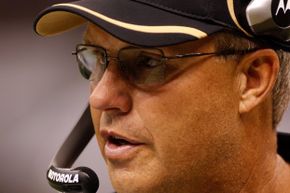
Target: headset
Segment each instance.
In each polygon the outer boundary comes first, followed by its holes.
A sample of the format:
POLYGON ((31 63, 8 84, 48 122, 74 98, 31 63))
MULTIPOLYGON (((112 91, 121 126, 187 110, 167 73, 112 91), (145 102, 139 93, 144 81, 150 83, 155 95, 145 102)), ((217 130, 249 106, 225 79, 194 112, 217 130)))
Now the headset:
POLYGON ((290 1, 288 0, 286 4, 285 4, 284 0, 252 0, 249 4, 246 9, 246 15, 248 24, 251 28, 254 33, 258 35, 269 35, 279 40, 290 42, 290 1))
POLYGON ((278 48, 282 48, 285 50, 290 51, 290 0, 251 0, 247 6, 243 15, 245 15, 247 24, 252 32, 254 34, 265 39, 268 42, 275 46, 275 44, 278 48))

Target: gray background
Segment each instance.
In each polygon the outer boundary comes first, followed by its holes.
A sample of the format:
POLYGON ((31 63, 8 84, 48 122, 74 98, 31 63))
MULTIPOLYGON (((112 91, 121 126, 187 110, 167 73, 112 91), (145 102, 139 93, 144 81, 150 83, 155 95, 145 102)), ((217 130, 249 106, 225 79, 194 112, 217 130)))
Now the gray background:
MULTIPOLYGON (((32 30, 33 19, 37 13, 49 4, 57 2, 56 0, 46 0, 6 1, 1 0, 0 7, 0 20, 1 24, 0 35, 0 100, 0 173, 0 193, 13 193, 17 192, 28 193, 49 193, 56 192, 49 187, 45 178, 46 169, 52 157, 78 119, 87 104, 88 94, 88 86, 86 81, 82 79, 78 72, 74 58, 71 53, 75 45, 81 41, 81 28, 57 37, 43 38, 36 36, 32 30)), ((101 182, 100 193, 113 192, 109 182, 104 163, 99 153, 96 143, 93 139, 89 145, 75 165, 84 165, 93 168, 98 174, 101 182)), ((289 111, 280 125, 279 130, 290 132, 289 121, 290 115, 289 111)))

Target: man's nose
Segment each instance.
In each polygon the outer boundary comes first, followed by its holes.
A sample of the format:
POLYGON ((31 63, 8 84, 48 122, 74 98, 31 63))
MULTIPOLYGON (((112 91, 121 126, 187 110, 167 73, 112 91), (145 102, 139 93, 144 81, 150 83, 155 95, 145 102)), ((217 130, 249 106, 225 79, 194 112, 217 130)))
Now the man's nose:
POLYGON ((95 85, 92 89, 91 94, 89 100, 91 107, 103 111, 112 111, 120 113, 125 113, 129 112, 132 106, 132 99, 130 93, 130 86, 124 79, 121 75, 116 62, 112 62, 108 67, 104 73, 101 79, 98 83, 95 83, 95 85))

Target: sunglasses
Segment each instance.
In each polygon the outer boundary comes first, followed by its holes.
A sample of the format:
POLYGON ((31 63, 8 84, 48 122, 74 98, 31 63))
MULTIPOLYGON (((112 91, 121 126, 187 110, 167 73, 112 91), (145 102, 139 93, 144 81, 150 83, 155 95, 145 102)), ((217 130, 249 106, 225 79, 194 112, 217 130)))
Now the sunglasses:
POLYGON ((202 56, 208 56, 212 55, 216 56, 237 55, 243 55, 257 50, 258 48, 243 50, 225 50, 217 52, 201 53, 195 53, 179 54, 171 56, 165 56, 163 50, 156 48, 151 48, 133 47, 131 46, 120 49, 116 57, 109 56, 107 50, 100 46, 84 44, 80 44, 76 46, 76 50, 72 54, 76 56, 80 72, 84 78, 94 82, 95 86, 101 80, 109 64, 110 60, 114 59, 118 61, 120 71, 121 75, 134 85, 141 87, 161 85, 165 83, 176 74, 177 75, 180 64, 177 59, 202 56))

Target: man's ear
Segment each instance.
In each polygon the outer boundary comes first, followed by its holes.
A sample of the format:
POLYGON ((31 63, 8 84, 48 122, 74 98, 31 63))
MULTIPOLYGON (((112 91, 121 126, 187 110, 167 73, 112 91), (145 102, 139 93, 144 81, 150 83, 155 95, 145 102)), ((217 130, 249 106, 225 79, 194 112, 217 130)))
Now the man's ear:
POLYGON ((239 82, 240 96, 239 111, 241 114, 250 111, 257 106, 266 99, 268 95, 270 95, 275 83, 278 73, 280 65, 279 63, 279 59, 275 51, 271 49, 263 49, 247 55, 239 62, 239 82))

